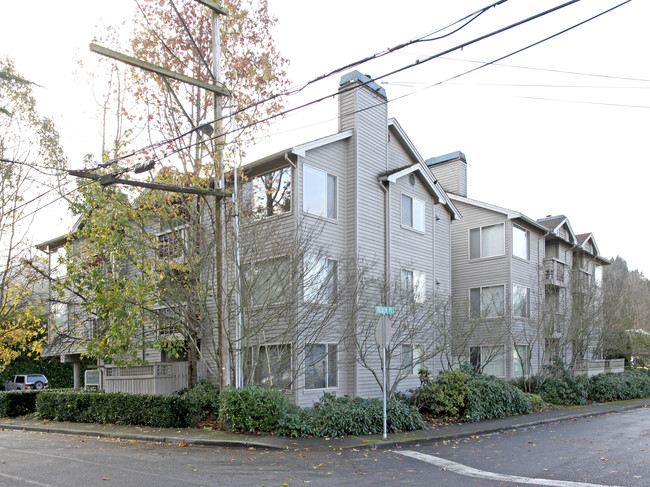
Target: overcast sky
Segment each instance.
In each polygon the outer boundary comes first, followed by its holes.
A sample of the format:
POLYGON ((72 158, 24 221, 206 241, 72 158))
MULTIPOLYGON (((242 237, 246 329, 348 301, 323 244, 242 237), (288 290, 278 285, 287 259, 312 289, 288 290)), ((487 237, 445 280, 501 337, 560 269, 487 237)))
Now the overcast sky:
MULTIPOLYGON (((447 82, 443 81, 523 48, 585 20, 622 2, 607 0, 583 0, 543 18, 380 80, 387 91, 389 116, 396 117, 424 158, 461 150, 468 159, 468 197, 522 212, 532 218, 565 213, 577 233, 593 232, 602 256, 622 255, 631 267, 650 275, 650 253, 647 249, 646 194, 650 172, 649 155, 650 63, 647 51, 650 44, 650 1, 635 0, 588 23, 492 65, 447 82)), ((16 1, 0 0, 0 55, 12 57, 20 73, 43 86, 37 93, 41 111, 55 119, 73 167, 80 167, 83 153, 99 151, 99 126, 92 96, 92 83, 80 75, 74 59, 89 59, 88 43, 102 32, 102 25, 130 18, 135 8, 135 1, 50 0, 16 1)), ((447 25, 489 4, 490 1, 341 1, 269 0, 270 10, 279 18, 274 34, 279 50, 291 61, 290 78, 294 85, 447 25)), ((508 0, 446 39, 418 44, 356 68, 375 78, 563 3, 559 0, 508 0)), ((273 127, 268 138, 249 153, 254 158, 337 131, 337 103, 332 99, 291 115, 273 127)), ((287 100, 289 107, 337 90, 339 74, 287 100)), ((63 232, 39 222, 36 239, 43 240, 63 232)))

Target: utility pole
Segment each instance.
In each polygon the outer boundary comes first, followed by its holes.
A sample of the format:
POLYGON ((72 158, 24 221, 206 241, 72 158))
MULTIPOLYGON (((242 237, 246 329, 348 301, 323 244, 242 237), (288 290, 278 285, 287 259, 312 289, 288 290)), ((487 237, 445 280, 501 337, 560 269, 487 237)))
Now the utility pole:
MULTIPOLYGON (((111 174, 103 176, 82 171, 69 171, 71 175, 97 180, 103 185, 122 184, 164 191, 194 194, 215 197, 216 280, 218 305, 217 314, 218 341, 220 369, 219 379, 221 388, 228 386, 230 374, 224 373, 230 370, 224 314, 223 309, 225 305, 224 292, 225 262, 223 254, 225 234, 224 230, 225 214, 223 200, 228 194, 225 190, 225 173, 223 165, 220 123, 222 112, 221 96, 230 96, 230 92, 221 84, 220 55, 221 48, 219 16, 229 14, 213 0, 194 0, 212 10, 212 30, 213 64, 212 83, 205 82, 103 47, 93 43, 90 44, 90 50, 99 54, 160 75, 171 92, 167 79, 171 78, 211 92, 214 97, 214 131, 216 135, 212 140, 212 154, 214 170, 214 190, 165 185, 120 179, 111 174), (217 178, 220 184, 217 189, 217 178)), ((177 97, 172 91, 173 96, 183 112, 187 114, 177 97)), ((190 119, 190 123, 194 128, 202 129, 202 126, 196 127, 194 122, 190 119)), ((188 356, 188 370, 191 364, 188 356)))

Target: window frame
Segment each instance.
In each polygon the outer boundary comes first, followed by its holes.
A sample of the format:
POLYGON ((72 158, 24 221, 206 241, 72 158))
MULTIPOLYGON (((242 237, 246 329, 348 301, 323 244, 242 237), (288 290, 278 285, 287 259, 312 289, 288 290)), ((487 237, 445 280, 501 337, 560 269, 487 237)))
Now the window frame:
POLYGON ((468 229, 468 250, 469 260, 473 261, 478 260, 505 256, 506 251, 505 246, 505 223, 503 222, 468 229), (488 255, 484 255, 484 241, 483 234, 486 229, 501 226, 501 240, 500 253, 496 253, 488 255), (479 239, 478 237, 479 250, 479 256, 472 256, 472 233, 478 231, 479 239))
MULTIPOLYGON (((283 166, 251 178, 244 186, 244 202, 251 216, 251 220, 258 221, 289 214, 293 211, 293 171, 291 166, 283 166), (281 193, 281 198, 271 206, 272 215, 268 215, 268 205, 255 205, 261 193, 265 193, 268 189, 264 183, 258 185, 265 177, 280 175, 277 181, 282 183, 281 187, 274 188, 276 193, 281 193), (283 208, 282 202, 288 202, 288 209, 283 208), (283 181, 284 176, 288 176, 288 181, 283 181)), ((273 176, 273 180, 277 179, 273 176)))
POLYGON ((187 241, 187 233, 189 226, 185 224, 162 231, 156 232, 155 235, 156 240, 155 255, 157 259, 164 259, 172 261, 176 261, 183 260, 185 256, 187 241), (166 237, 167 235, 171 239, 165 242, 161 242, 161 237, 166 237), (176 241, 172 244, 172 240, 176 241), (171 247, 172 251, 169 250, 171 247))
POLYGON ((339 273, 338 272, 338 260, 328 257, 306 255, 303 260, 303 287, 303 302, 307 303, 328 304, 333 304, 337 301, 339 273), (308 288, 314 289, 314 284, 319 285, 315 292, 308 293, 308 288), (321 275, 323 270, 327 271, 325 276, 317 275, 311 270, 321 271, 317 273, 321 275), (312 260, 315 261, 308 266, 304 260, 312 260), (323 289, 326 285, 329 289, 324 292, 323 289), (330 263, 333 267, 330 269, 330 263))
POLYGON ((416 303, 421 304, 426 302, 426 273, 422 271, 418 271, 408 268, 402 268, 400 274, 402 290, 407 296, 409 301, 416 303), (410 275, 410 279, 406 276, 410 275))
POLYGON ((316 391, 328 389, 334 389, 338 388, 339 381, 338 344, 334 343, 322 342, 324 343, 311 343, 306 345, 305 352, 305 360, 304 387, 306 391, 316 391), (311 383, 308 384, 309 367, 317 367, 322 363, 325 367, 325 372, 322 378, 324 382, 324 387, 310 387, 311 383), (308 354, 316 347, 326 347, 319 360, 312 364, 308 354), (334 379, 332 384, 331 381, 332 377, 334 379), (333 364, 334 371, 331 370, 333 364))
MULTIPOLYGON (((492 375, 499 378, 506 378, 506 358, 505 345, 477 345, 469 347, 469 363, 475 370, 483 375, 492 375), (498 375, 493 373, 486 373, 486 368, 495 363, 501 367, 502 374, 498 375), (494 358, 501 356, 501 360, 494 361, 494 358), (484 350, 487 350, 487 358, 485 358, 484 350), (495 350, 501 348, 501 353, 495 350), (479 353, 477 357, 476 353, 477 349, 479 353), (478 359, 478 363, 474 363, 476 359, 478 359)), ((488 369, 489 372, 492 369, 488 369)))
POLYGON ((400 346, 400 371, 406 371, 404 375, 419 375, 420 370, 424 369, 424 348, 422 344, 404 343, 400 346), (408 360, 408 362, 405 361, 405 356, 408 360))
POLYGON ((338 186, 338 176, 335 175, 325 170, 317 168, 307 163, 303 163, 302 178, 302 188, 303 212, 310 215, 334 221, 337 221, 339 212, 338 207, 339 193, 338 186), (324 175, 324 195, 325 199, 324 204, 324 212, 316 213, 315 211, 311 211, 307 206, 307 200, 305 196, 308 192, 306 189, 307 180, 306 175, 309 170, 324 175), (334 200, 333 204, 330 204, 330 181, 333 181, 333 196, 334 200), (330 207, 332 210, 332 214, 330 214, 330 207))
POLYGON ((426 205, 425 201, 401 192, 400 205, 400 221, 402 227, 422 233, 425 233, 426 227, 426 205), (410 221, 405 222, 405 199, 410 200, 409 204, 410 212, 410 221), (415 214, 416 202, 421 206, 421 217, 419 218, 417 223, 421 225, 421 229, 416 223, 416 212, 415 214))
POLYGON ((531 239, 529 230, 519 225, 513 223, 512 228, 512 256, 526 261, 530 261, 531 253, 530 245, 531 239), (526 250, 525 253, 525 257, 517 254, 516 251, 516 240, 515 236, 517 231, 522 232, 525 239, 526 250))
POLYGON ((512 315, 513 318, 522 318, 527 319, 531 317, 531 291, 530 287, 525 286, 517 284, 513 284, 512 289, 511 301, 512 315), (525 291, 525 311, 524 315, 517 314, 517 307, 515 302, 515 298, 518 290, 521 291, 521 290, 525 291))
POLYGON ((505 305, 506 299, 505 284, 497 284, 499 285, 482 286, 469 288, 469 313, 470 319, 490 319, 505 317, 505 305), (484 302, 483 293, 485 289, 492 289, 494 288, 501 288, 503 292, 502 296, 502 300, 500 308, 495 315, 484 315, 484 302), (475 310, 475 305, 472 298, 472 291, 479 290, 479 315, 476 317, 475 310))
POLYGON ((532 358, 531 347, 527 344, 521 344, 519 345, 515 344, 513 348, 513 353, 512 357, 513 361, 512 370, 512 377, 515 379, 523 378, 530 375, 532 358), (522 358, 520 349, 525 349, 525 356, 522 362, 522 358), (520 373, 517 372, 517 368, 520 368, 520 373))

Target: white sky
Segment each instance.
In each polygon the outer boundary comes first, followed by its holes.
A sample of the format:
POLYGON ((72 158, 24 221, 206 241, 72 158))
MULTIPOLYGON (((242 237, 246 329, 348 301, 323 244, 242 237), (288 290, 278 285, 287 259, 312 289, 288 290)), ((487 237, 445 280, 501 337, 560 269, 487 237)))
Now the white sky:
MULTIPOLYGON (((635 0, 606 15, 501 62, 509 66, 491 66, 438 86, 425 88, 479 65, 468 61, 491 61, 557 32, 619 3, 614 0, 583 0, 553 14, 451 54, 384 79, 389 101, 389 116, 396 117, 425 159, 461 149, 468 158, 468 196, 521 212, 533 218, 565 213, 577 233, 593 232, 604 257, 619 255, 650 277, 650 252, 645 248, 650 233, 644 221, 649 171, 650 62, 648 58, 650 1, 635 0), (564 70, 585 75, 559 73, 564 70)), ((0 0, 0 56, 10 56, 21 74, 45 87, 37 91, 41 111, 55 119, 73 167, 80 167, 82 154, 100 151, 99 123, 95 116, 91 82, 80 76, 74 58, 92 59, 87 44, 104 30, 97 25, 127 19, 135 10, 135 1, 51 0, 14 1, 0 0)), ((291 61, 290 80, 296 84, 434 30, 489 4, 490 0, 436 1, 427 0, 379 1, 343 1, 269 0, 270 10, 279 18, 274 33, 278 49, 291 61)), ((420 44, 355 69, 376 77, 562 3, 561 0, 511 0, 493 9, 448 39, 420 44)), ((249 153, 253 158, 337 131, 337 105, 331 100, 290 115, 271 129, 271 136, 249 153)), ((49 209, 37 223, 35 240, 44 240, 64 232, 64 208, 49 209), (54 228, 52 221, 63 222, 54 228)), ((290 107, 337 90, 339 74, 287 100, 290 107)))

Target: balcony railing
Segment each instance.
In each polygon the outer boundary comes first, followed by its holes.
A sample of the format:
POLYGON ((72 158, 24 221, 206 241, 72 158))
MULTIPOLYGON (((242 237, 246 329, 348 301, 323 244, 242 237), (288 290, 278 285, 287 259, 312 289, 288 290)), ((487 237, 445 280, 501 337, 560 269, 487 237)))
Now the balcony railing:
POLYGON ((590 360, 578 360, 574 366, 574 373, 577 375, 586 375, 590 377, 594 375, 605 373, 622 373, 624 370, 624 359, 619 359, 597 360, 594 359, 590 360))
POLYGON ((568 279, 568 270, 567 265, 554 258, 544 258, 545 280, 545 284, 549 284, 566 288, 568 279))

